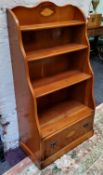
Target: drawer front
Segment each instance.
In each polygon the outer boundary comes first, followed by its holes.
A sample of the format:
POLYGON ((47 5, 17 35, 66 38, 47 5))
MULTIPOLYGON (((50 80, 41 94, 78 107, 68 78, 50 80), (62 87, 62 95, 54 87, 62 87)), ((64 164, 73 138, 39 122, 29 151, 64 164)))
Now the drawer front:
POLYGON ((45 158, 46 158, 55 153, 61 149, 65 146, 67 145, 76 139, 88 132, 93 128, 93 117, 89 117, 79 122, 72 126, 67 128, 53 136, 48 139, 44 141, 45 153, 45 158))

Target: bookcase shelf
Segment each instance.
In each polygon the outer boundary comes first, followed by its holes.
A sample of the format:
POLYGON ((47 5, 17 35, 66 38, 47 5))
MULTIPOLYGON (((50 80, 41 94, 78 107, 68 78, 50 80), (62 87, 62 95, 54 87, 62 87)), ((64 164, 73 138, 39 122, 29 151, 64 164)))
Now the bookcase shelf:
POLYGON ((33 25, 34 24, 30 25, 24 25, 20 26, 20 30, 23 31, 38 30, 54 28, 62 27, 75 26, 80 25, 78 26, 85 24, 84 21, 72 20, 70 21, 62 21, 60 22, 58 21, 50 23, 37 24, 33 25))
POLYGON ((55 75, 51 77, 47 78, 45 78, 32 82, 33 87, 34 89, 35 95, 36 97, 40 97, 48 94, 61 89, 72 85, 88 79, 91 78, 91 75, 84 73, 81 72, 76 70, 72 70, 72 71, 65 72, 58 74, 60 75, 55 75))
POLYGON ((40 169, 46 166, 58 158, 62 155, 87 139, 93 135, 93 124, 95 109, 95 105, 93 93, 93 73, 90 65, 89 56, 89 47, 86 26, 86 20, 82 12, 77 7, 70 5, 60 7, 50 2, 44 2, 35 7, 29 8, 20 6, 7 10, 7 16, 9 36, 11 55, 13 75, 16 100, 16 107, 18 116, 20 137, 20 145, 23 149, 37 165, 40 169))
POLYGON ((53 107, 44 111, 37 115, 39 115, 40 124, 42 133, 42 137, 45 138, 49 136, 54 133, 56 133, 60 130, 62 130, 66 127, 71 126, 77 122, 82 120, 86 118, 89 116, 93 115, 93 110, 90 108, 75 100, 71 100, 69 101, 65 101, 61 103, 59 103, 53 107), (78 116, 79 114, 79 118, 78 116), (48 119, 49 117, 49 121, 48 119))
POLYGON ((47 58, 53 56, 59 55, 61 54, 68 53, 80 50, 86 49, 87 47, 87 45, 79 44, 67 44, 67 45, 52 47, 54 48, 40 49, 42 50, 32 51, 27 53, 27 60, 30 61, 42 59, 47 58))

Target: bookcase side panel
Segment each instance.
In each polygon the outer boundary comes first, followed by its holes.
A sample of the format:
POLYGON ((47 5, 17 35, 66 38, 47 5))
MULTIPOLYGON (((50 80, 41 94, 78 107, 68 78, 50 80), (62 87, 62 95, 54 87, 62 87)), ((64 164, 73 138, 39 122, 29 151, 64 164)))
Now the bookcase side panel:
POLYGON ((94 93, 94 74, 91 66, 90 59, 90 46, 88 37, 87 32, 87 24, 85 24, 85 41, 84 41, 88 46, 87 55, 86 53, 87 61, 85 65, 85 69, 87 73, 88 71, 89 75, 90 73, 92 77, 91 80, 90 79, 86 87, 86 91, 85 98, 86 96, 89 103, 89 106, 93 109, 95 110, 95 106, 96 106, 95 102, 94 93), (88 89, 90 92, 90 98, 88 93, 88 91, 87 93, 88 89))
POLYGON ((41 155, 40 150, 40 131, 38 121, 37 119, 36 102, 35 98, 33 97, 33 93, 29 78, 28 66, 25 57, 25 53, 23 49, 20 31, 19 32, 19 27, 12 12, 8 10, 7 12, 8 26, 9 32, 9 36, 11 55, 12 67, 13 73, 14 85, 16 100, 17 110, 19 126, 20 138, 20 143, 23 148, 31 157, 34 161, 38 163, 40 160, 41 155))

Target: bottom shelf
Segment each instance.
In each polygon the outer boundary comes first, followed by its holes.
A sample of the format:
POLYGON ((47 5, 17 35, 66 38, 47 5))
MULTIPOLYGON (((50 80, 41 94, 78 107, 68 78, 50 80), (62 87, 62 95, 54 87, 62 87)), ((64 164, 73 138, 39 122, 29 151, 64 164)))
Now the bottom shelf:
POLYGON ((77 101, 73 100, 72 101, 68 101, 62 102, 58 104, 57 104, 53 107, 50 108, 43 111, 38 114, 41 130, 42 136, 43 138, 48 136, 61 130, 67 126, 70 126, 83 119, 89 116, 91 116, 93 115, 93 111, 92 109, 77 101))

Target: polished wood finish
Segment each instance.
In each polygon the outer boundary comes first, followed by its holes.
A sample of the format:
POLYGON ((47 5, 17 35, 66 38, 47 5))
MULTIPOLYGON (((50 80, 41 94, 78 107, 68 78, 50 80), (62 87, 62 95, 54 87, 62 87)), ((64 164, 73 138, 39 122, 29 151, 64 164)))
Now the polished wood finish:
POLYGON ((85 49, 86 48, 88 47, 86 45, 76 44, 67 44, 69 45, 58 46, 50 48, 40 50, 29 52, 27 52, 27 59, 30 61, 42 59, 47 58, 53 56, 59 55, 61 54, 68 53, 76 51, 85 49))
POLYGON ((44 24, 29 25, 25 26, 27 25, 20 26, 20 30, 23 31, 27 31, 34 30, 32 31, 37 30, 44 29, 44 25, 45 25, 45 29, 54 28, 64 27, 69 26, 73 26, 82 25, 85 23, 82 21, 77 21, 79 20, 75 21, 77 20, 72 20, 70 21, 65 21, 57 22, 59 21, 56 22, 44 24))
POLYGON ((19 123, 20 139, 20 144, 23 149, 38 166, 39 168, 43 168, 55 160, 63 154, 76 146, 88 138, 93 135, 93 121, 95 105, 93 94, 93 74, 89 60, 89 44, 87 36, 86 20, 81 11, 76 7, 70 5, 59 7, 49 1, 32 8, 22 7, 17 7, 7 11, 8 26, 10 43, 12 62, 13 73, 17 110, 19 123))
POLYGON ((68 126, 63 128, 63 130, 57 133, 44 141, 44 146, 45 148, 44 153, 46 158, 47 158, 58 151, 66 146, 72 142, 72 141, 77 139, 78 138, 91 130, 92 130, 92 124, 93 120, 91 116, 87 118, 87 117, 86 115, 86 119, 79 121, 77 119, 78 124, 74 122, 73 126, 71 122, 71 127, 68 123, 68 126))
POLYGON ((79 71, 74 70, 72 71, 64 72, 50 77, 48 78, 42 78, 41 80, 37 80, 33 82, 32 83, 32 84, 34 88, 34 92, 36 97, 40 97, 48 94, 52 92, 54 92, 61 89, 72 85, 80 82, 84 80, 86 80, 90 78, 91 76, 91 75, 83 73, 79 71))
POLYGON ((39 114, 40 116, 40 124, 42 132, 42 137, 44 138, 48 138, 51 134, 55 133, 56 134, 58 130, 60 130, 66 127, 68 127, 68 129, 71 125, 75 124, 75 120, 76 121, 82 120, 84 117, 91 116, 93 113, 93 111, 89 108, 82 104, 77 101, 74 101, 70 100, 72 101, 63 102, 60 104, 58 104, 51 108, 46 110, 39 114), (78 119, 78 114, 81 117, 79 118, 78 119), (49 122, 48 120, 49 117, 49 122))
POLYGON ((91 36, 98 36, 96 37, 103 35, 103 23, 100 24, 102 25, 95 27, 88 27, 88 34, 89 38, 91 36))
POLYGON ((84 141, 88 139, 93 136, 94 133, 93 130, 90 130, 90 131, 85 134, 84 134, 80 137, 74 140, 69 144, 64 147, 55 153, 53 154, 49 157, 43 161, 41 161, 41 167, 44 167, 48 165, 48 162, 53 162, 61 156, 67 152, 74 148, 78 145, 82 143, 84 141))

